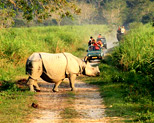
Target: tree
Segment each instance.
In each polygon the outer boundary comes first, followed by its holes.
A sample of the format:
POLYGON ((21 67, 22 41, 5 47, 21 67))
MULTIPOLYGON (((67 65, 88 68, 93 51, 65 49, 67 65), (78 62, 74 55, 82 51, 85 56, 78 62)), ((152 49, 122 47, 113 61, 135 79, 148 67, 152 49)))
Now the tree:
POLYGON ((97 12, 96 11, 96 7, 95 9, 94 5, 83 2, 80 2, 78 5, 78 6, 81 10, 81 13, 78 15, 77 16, 78 21, 79 25, 82 23, 86 22, 86 24, 91 23, 93 22, 90 22, 94 20, 93 19, 95 16, 97 12))
POLYGON ((114 1, 116 0, 110 0, 112 1, 107 1, 104 3, 104 7, 102 11, 102 13, 105 19, 107 20, 108 24, 113 25, 117 25, 115 26, 122 25, 125 20, 127 15, 126 12, 127 8, 126 6, 126 2, 122 0, 118 0, 114 1))
MULTIPOLYGON (((19 12, 23 12, 23 18, 24 18, 29 21, 33 20, 35 17, 38 21, 42 22, 41 21, 52 16, 52 14, 58 11, 60 11, 61 17, 67 16, 71 17, 72 16, 69 11, 70 9, 74 11, 74 13, 80 13, 80 9, 77 8, 74 3, 70 2, 67 2, 67 0, 0 0, 0 10, 7 11, 5 10, 9 10, 13 13, 9 16, 12 17, 13 17, 13 15, 18 13, 19 12), (68 9, 68 11, 63 11, 63 9, 64 7, 68 9)), ((6 16, 7 18, 7 15, 6 16)))
POLYGON ((78 1, 87 2, 88 3, 96 6, 96 8, 100 8, 102 3, 105 1, 103 0, 80 0, 78 1))
POLYGON ((9 27, 14 23, 14 21, 12 17, 15 16, 13 11, 8 9, 0 9, 0 28, 6 27, 4 28, 9 27))
POLYGON ((103 0, 96 0, 98 7, 99 9, 101 6, 101 2, 103 2, 103 0))
POLYGON ((128 21, 133 21, 140 22, 142 21, 144 23, 150 22, 154 16, 153 12, 154 10, 154 2, 149 0, 127 0, 127 4, 129 8, 129 12, 130 14, 128 16, 128 21))

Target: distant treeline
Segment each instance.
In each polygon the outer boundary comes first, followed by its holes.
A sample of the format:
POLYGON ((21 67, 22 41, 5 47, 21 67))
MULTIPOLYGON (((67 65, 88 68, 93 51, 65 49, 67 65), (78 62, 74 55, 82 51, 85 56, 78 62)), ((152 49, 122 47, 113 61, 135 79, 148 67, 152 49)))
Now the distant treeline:
POLYGON ((18 13, 14 19, 15 21, 14 25, 15 27, 28 26, 33 26, 40 25, 44 26, 53 25, 74 25, 93 24, 106 24, 118 26, 119 25, 126 25, 130 23, 137 22, 148 23, 154 21, 154 0, 77 0, 77 1, 73 3, 76 4, 78 8, 82 9, 80 14, 73 14, 73 16, 71 18, 67 17, 66 16, 61 18, 61 16, 57 13, 53 13, 51 17, 45 20, 41 23, 34 19, 32 21, 28 22, 24 19, 22 17, 22 13, 18 13))

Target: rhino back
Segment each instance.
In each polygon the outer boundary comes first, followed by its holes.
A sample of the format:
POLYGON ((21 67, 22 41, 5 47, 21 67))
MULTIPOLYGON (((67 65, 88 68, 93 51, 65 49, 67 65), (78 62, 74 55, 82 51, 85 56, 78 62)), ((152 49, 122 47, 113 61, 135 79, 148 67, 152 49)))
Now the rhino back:
POLYGON ((27 59, 30 61, 37 61, 41 60, 39 53, 34 53, 27 59))
MULTIPOLYGON (((56 54, 44 53, 40 53, 43 63, 45 70, 46 75, 49 77, 52 82, 60 81, 61 80, 65 78, 66 66, 67 62, 66 61, 66 57, 61 53, 56 54)), ((45 79, 44 77, 43 79, 45 79)))
POLYGON ((69 53, 65 53, 66 56, 68 61, 67 69, 67 73, 74 73, 78 74, 82 69, 84 63, 83 62, 81 59, 69 53))

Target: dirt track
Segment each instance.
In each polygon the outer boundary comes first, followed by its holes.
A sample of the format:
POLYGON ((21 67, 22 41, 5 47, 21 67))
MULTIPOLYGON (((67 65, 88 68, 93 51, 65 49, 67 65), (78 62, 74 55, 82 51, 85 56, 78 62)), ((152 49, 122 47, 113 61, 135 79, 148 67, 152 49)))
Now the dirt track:
POLYGON ((78 80, 77 80, 75 85, 76 85, 77 90, 75 92, 71 92, 70 90, 69 83, 66 81, 60 85, 59 90, 59 92, 54 93, 53 91, 52 93, 53 84, 41 81, 40 80, 39 84, 41 88, 41 92, 36 94, 35 98, 36 98, 38 106, 39 107, 35 109, 34 114, 31 118, 30 123, 109 123, 113 122, 116 123, 120 123, 118 118, 112 118, 106 117, 105 112, 105 107, 103 103, 103 100, 100 95, 98 87, 91 85, 85 83, 78 80))
POLYGON ((31 123, 77 123, 81 122, 86 123, 92 123, 90 122, 100 123, 105 122, 105 115, 104 110, 105 112, 105 106, 101 103, 104 103, 96 86, 86 84, 80 81, 77 81, 76 84, 77 91, 75 92, 71 92, 70 90, 69 83, 67 82, 62 83, 59 88, 59 92, 54 93, 52 90, 53 84, 48 83, 44 82, 40 82, 41 89, 42 91, 36 95, 36 99, 38 100, 39 108, 35 110, 35 116, 32 118, 31 123))
POLYGON ((59 92, 54 93, 53 91, 52 93, 53 84, 41 81, 40 80, 39 84, 41 88, 41 92, 36 94, 35 98, 38 102, 36 103, 39 105, 34 112, 34 116, 31 116, 30 123, 109 123, 113 122, 116 123, 120 123, 118 118, 110 118, 105 115, 105 107, 103 103, 103 100, 100 95, 98 87, 91 85, 85 83, 79 80, 76 80, 76 84, 75 85, 77 89, 75 92, 71 92, 70 89, 69 85, 68 80, 63 80, 66 81, 60 84, 59 88, 59 92))

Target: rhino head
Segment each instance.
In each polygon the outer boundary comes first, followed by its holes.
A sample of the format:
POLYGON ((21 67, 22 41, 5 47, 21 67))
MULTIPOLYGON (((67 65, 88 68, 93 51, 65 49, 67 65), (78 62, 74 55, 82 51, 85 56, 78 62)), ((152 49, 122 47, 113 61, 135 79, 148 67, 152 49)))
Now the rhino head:
POLYGON ((99 76, 100 75, 100 71, 98 66, 94 67, 93 67, 88 63, 90 62, 85 62, 84 68, 85 68, 83 72, 83 74, 89 76, 94 76, 92 77, 96 76, 99 76))

